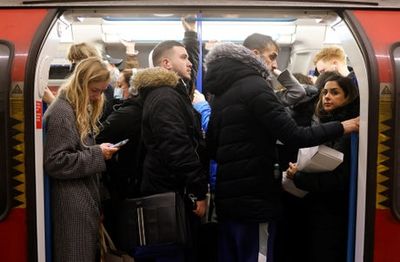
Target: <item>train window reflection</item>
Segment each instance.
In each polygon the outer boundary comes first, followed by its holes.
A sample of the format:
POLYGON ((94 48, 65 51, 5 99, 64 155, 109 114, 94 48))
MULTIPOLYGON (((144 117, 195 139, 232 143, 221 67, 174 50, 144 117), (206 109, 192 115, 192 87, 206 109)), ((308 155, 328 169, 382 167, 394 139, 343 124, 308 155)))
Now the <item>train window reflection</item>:
POLYGON ((400 116, 400 43, 398 43, 393 47, 391 56, 393 65, 394 83, 394 95, 395 93, 394 100, 395 110, 394 115, 395 123, 394 140, 395 138, 394 159, 393 186, 393 199, 392 208, 393 212, 398 219, 400 219, 400 154, 399 150, 400 144, 400 122, 399 124, 400 116))
POLYGON ((10 74, 11 72, 10 68, 12 56, 12 49, 11 45, 7 42, 0 40, 0 220, 2 220, 6 215, 8 211, 10 202, 10 193, 11 187, 9 177, 8 157, 6 153, 8 150, 9 145, 7 141, 8 141, 8 133, 9 101, 10 74))

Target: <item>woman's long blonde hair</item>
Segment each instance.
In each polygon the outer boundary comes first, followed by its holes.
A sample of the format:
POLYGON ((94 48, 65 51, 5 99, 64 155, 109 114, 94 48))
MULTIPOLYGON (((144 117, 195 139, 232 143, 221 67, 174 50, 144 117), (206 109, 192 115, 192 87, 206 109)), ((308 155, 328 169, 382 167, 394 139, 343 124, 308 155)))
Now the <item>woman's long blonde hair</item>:
POLYGON ((85 140, 90 133, 96 136, 99 132, 98 122, 103 110, 104 100, 104 95, 102 95, 100 100, 90 102, 88 84, 95 82, 101 82, 110 81, 110 73, 107 68, 107 64, 97 57, 90 57, 79 62, 71 76, 67 80, 60 91, 65 95, 66 99, 72 106, 76 117, 76 122, 82 144, 85 144, 85 140))

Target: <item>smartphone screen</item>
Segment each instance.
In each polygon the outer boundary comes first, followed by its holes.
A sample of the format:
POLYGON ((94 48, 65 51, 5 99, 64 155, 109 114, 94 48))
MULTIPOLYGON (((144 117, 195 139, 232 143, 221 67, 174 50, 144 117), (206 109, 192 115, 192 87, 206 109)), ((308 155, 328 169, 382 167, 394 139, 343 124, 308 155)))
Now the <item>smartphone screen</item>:
POLYGON ((111 146, 114 147, 120 147, 126 144, 129 140, 130 139, 127 139, 123 140, 111 146))

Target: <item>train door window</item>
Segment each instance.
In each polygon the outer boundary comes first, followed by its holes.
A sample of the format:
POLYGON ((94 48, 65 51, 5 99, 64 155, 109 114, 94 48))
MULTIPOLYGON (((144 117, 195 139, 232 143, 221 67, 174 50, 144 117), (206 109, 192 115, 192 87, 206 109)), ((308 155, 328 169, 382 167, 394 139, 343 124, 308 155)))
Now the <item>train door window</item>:
POLYGON ((10 185, 8 159, 8 154, 7 152, 9 148, 8 137, 9 137, 8 133, 9 103, 9 91, 10 83, 11 67, 11 62, 13 55, 13 50, 12 46, 9 42, 1 41, 0 39, 0 220, 2 220, 6 215, 8 211, 10 202, 10 185))
POLYGON ((394 102, 395 108, 395 131, 394 135, 395 143, 395 148, 394 152, 395 156, 394 161, 395 159, 395 168, 393 174, 394 174, 393 181, 393 201, 392 206, 393 212, 398 219, 400 219, 400 159, 400 155, 399 151, 400 143, 400 125, 399 121, 400 113, 400 43, 398 43, 393 47, 391 56, 393 65, 395 91, 395 104, 394 102))

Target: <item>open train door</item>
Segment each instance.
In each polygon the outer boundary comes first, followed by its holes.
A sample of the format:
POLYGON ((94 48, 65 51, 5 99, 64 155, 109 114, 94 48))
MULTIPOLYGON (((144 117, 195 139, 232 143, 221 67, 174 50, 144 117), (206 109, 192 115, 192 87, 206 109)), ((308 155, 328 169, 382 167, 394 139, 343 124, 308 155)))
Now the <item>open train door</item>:
MULTIPOLYGON (((398 28, 400 21, 400 10, 368 10, 348 11, 344 12, 345 19, 347 20, 364 52, 363 57, 367 60, 368 80, 368 136, 366 148, 368 153, 365 172, 359 172, 358 189, 355 261, 398 261, 400 257, 399 245, 400 241, 400 191, 399 166, 400 127, 399 123, 400 108, 398 100, 400 92, 400 49, 396 48, 400 45, 400 32, 398 28)), ((360 123, 360 128, 364 125, 360 123)))
MULTIPOLYGON (((58 13, 56 9, 45 9, 35 6, 35 8, 0 8, 0 261, 46 261, 44 234, 44 211, 42 153, 42 101, 36 90, 41 90, 41 75, 48 72, 49 61, 45 53, 39 57, 41 50, 49 51, 48 45, 52 45, 51 41, 46 40, 61 27, 52 26, 58 13)), ((367 73, 356 76, 364 75, 369 78, 361 83, 369 84, 360 88, 362 100, 369 103, 361 105, 362 113, 360 139, 360 150, 366 158, 361 160, 358 183, 356 236, 354 261, 394 261, 400 257, 400 224, 397 218, 400 211, 400 179, 396 179, 399 167, 400 125, 394 121, 399 118, 400 108, 396 102, 400 87, 399 75, 400 69, 396 69, 400 60, 400 51, 396 51, 400 37, 400 31, 396 28, 400 21, 400 11, 370 9, 343 12, 344 20, 355 37, 359 46, 349 50, 361 51, 365 61, 352 60, 355 66, 366 67, 367 73)), ((337 6, 331 6, 328 10, 336 10, 337 6)), ((132 9, 133 14, 138 10, 132 9)))
POLYGON ((43 217, 43 208, 37 207, 36 198, 42 198, 36 188, 34 144, 34 114, 33 95, 36 60, 43 40, 56 14, 56 10, 44 9, 0 8, 0 160, 0 253, 1 261, 45 261, 44 252, 44 219, 37 219, 43 217))

